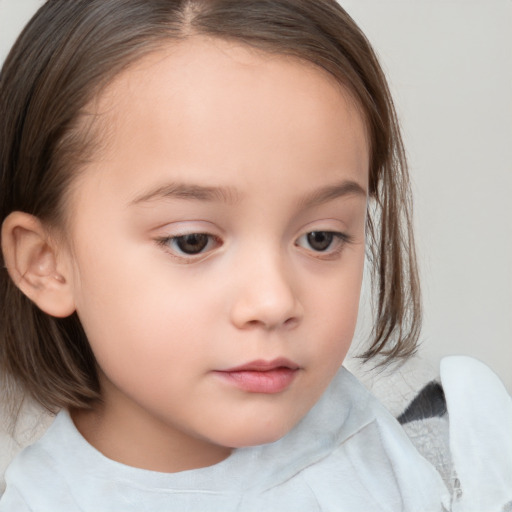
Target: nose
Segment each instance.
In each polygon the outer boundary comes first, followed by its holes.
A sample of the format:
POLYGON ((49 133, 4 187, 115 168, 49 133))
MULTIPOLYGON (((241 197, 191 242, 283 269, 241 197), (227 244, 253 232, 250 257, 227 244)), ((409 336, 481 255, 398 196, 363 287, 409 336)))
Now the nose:
POLYGON ((303 308, 298 296, 297 290, 298 284, 295 279, 292 269, 277 257, 262 256, 260 252, 259 257, 252 258, 252 265, 238 265, 239 271, 235 271, 233 276, 235 293, 231 307, 231 321, 238 329, 245 329, 259 327, 268 330, 296 327, 303 316, 303 308))

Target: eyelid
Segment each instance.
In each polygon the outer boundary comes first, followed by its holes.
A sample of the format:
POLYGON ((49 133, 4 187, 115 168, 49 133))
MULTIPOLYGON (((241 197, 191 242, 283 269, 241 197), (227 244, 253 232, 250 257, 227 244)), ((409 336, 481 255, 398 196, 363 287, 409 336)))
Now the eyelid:
POLYGON ((347 245, 354 242, 354 237, 349 234, 331 229, 311 229, 297 238, 295 245, 315 258, 323 260, 329 260, 336 259, 347 245), (328 233, 333 235, 334 246, 332 248, 328 248, 324 251, 318 251, 312 248, 305 247, 299 244, 299 241, 303 238, 315 232, 318 233, 328 233))
POLYGON ((200 229, 184 229, 172 234, 165 234, 154 238, 155 242, 165 250, 170 256, 179 261, 185 263, 192 263, 206 258, 218 247, 222 245, 222 240, 219 236, 200 229), (171 243, 189 235, 203 235, 209 238, 208 246, 211 245, 212 240, 215 244, 214 246, 195 254, 190 254, 179 252, 171 247, 171 243))

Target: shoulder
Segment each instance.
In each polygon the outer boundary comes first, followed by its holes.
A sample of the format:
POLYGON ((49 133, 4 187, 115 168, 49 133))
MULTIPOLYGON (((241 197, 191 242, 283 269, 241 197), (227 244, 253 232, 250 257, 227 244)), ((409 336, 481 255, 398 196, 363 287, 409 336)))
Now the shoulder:
POLYGON ((57 512, 61 510, 72 511, 78 509, 69 491, 65 465, 65 461, 59 460, 53 457, 54 450, 58 452, 60 443, 65 442, 66 434, 65 422, 58 415, 56 421, 39 441, 23 450, 17 455, 9 466, 5 474, 6 489, 0 500, 0 512, 29 510, 33 511, 50 510, 57 512))
MULTIPOLYGON (((338 382, 340 388, 334 388, 333 398, 327 405, 327 411, 345 411, 347 415, 341 423, 337 435, 332 435, 333 445, 329 455, 308 466, 302 475, 308 482, 323 510, 331 510, 333 506, 345 503, 347 510, 440 510, 449 504, 448 492, 438 472, 415 448, 400 425, 386 407, 354 378, 342 374, 338 382), (345 402, 341 401, 342 396, 346 398, 345 402)), ((325 446, 325 430, 330 423, 328 415, 319 418, 322 427, 308 444, 310 448, 316 441, 325 446)))
POLYGON ((44 409, 26 397, 22 399, 21 406, 12 419, 12 411, 3 400, 3 398, 0 393, 0 497, 5 489, 5 472, 16 456, 19 453, 26 447, 34 444, 43 436, 53 422, 55 416, 44 409))

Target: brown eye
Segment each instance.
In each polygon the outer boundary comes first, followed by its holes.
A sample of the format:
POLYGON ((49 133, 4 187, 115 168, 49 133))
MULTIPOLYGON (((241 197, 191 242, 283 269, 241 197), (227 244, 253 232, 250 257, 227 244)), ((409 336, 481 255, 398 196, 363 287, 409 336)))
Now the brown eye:
POLYGON ((173 245, 181 252, 189 255, 193 255, 201 253, 208 245, 210 237, 209 235, 200 233, 193 233, 173 238, 173 245))
POLYGON ((307 234, 306 236, 308 245, 314 250, 319 252, 326 251, 331 245, 333 241, 334 237, 334 233, 326 231, 315 231, 307 234))

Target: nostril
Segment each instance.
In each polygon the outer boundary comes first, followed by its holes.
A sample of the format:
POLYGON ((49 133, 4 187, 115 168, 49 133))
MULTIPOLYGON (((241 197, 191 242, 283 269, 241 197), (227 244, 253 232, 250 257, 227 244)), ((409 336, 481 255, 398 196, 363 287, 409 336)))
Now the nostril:
POLYGON ((298 318, 294 317, 291 317, 286 320, 283 325, 286 327, 291 328, 295 327, 299 323, 298 318))
POLYGON ((283 322, 266 322, 261 320, 255 319, 245 322, 245 328, 263 328, 270 331, 279 328, 286 328, 290 329, 297 326, 299 322, 298 318, 294 317, 290 317, 283 322))

